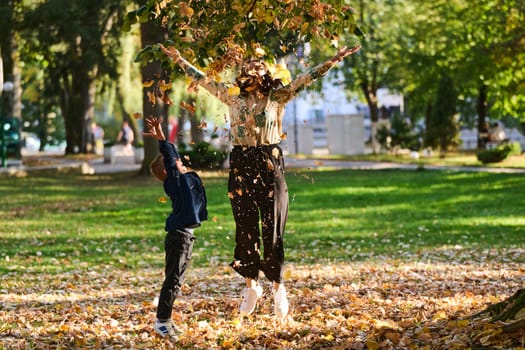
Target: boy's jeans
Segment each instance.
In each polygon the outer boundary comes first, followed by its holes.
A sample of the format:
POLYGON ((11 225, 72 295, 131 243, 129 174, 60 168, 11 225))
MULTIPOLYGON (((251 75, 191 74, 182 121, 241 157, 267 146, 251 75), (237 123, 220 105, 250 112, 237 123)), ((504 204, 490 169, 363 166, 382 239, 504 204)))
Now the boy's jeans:
POLYGON ((165 240, 165 278, 160 293, 157 311, 157 319, 164 320, 171 319, 173 304, 179 293, 184 280, 187 268, 190 262, 195 237, 191 228, 183 230, 167 233, 165 240))

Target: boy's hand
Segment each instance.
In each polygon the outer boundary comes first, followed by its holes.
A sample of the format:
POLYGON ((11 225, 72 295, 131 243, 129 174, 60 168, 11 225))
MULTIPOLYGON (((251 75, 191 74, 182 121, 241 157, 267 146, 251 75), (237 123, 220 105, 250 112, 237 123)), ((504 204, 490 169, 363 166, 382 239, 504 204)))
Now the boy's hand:
POLYGON ((165 138, 161 125, 161 120, 155 117, 150 117, 145 119, 145 124, 147 128, 148 131, 144 131, 143 134, 144 136, 148 136, 158 140, 165 140, 165 138))

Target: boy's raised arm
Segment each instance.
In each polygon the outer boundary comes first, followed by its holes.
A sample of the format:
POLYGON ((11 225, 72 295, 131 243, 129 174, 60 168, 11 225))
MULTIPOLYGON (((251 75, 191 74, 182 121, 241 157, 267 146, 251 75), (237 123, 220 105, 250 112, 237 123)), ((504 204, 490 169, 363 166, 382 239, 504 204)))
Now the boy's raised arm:
POLYGON ((154 117, 150 117, 150 118, 145 119, 145 123, 148 131, 144 131, 143 134, 144 136, 148 136, 158 140, 164 140, 166 139, 161 126, 160 121, 158 118, 154 117))

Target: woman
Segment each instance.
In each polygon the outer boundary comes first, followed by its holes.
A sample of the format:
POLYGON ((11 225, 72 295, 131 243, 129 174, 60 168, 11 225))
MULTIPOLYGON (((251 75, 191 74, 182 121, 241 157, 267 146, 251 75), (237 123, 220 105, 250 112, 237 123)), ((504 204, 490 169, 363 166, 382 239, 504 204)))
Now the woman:
POLYGON ((311 69, 285 86, 280 79, 273 78, 266 63, 261 60, 251 60, 244 63, 235 82, 241 92, 237 95, 230 93, 226 85, 212 80, 181 57, 177 48, 160 46, 162 51, 181 67, 186 74, 228 106, 231 127, 230 132, 233 147, 230 156, 230 161, 228 191, 236 227, 236 243, 232 268, 245 278, 246 286, 243 290, 240 312, 244 316, 252 313, 262 293, 262 288, 258 283, 259 271, 263 272, 273 285, 274 313, 281 318, 287 315, 289 307, 285 289, 282 283, 284 256, 283 236, 288 212, 288 192, 284 174, 285 167, 282 150, 279 145, 282 133, 282 123, 285 105, 297 96, 299 92, 318 78, 325 75, 337 62, 358 51, 360 47, 340 49, 337 54, 325 62, 311 69), (261 233, 263 246, 262 259, 260 247, 261 233))

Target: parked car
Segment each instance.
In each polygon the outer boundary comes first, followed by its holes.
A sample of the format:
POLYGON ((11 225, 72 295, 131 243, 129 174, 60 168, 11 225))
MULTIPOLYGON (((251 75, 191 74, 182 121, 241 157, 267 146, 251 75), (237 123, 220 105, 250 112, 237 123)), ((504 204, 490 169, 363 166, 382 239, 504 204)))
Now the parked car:
POLYGON ((21 158, 21 150, 22 142, 20 128, 20 120, 17 118, 4 118, 1 125, 2 129, 1 131, 3 135, 0 139, 0 150, 2 150, 4 146, 3 142, 5 142, 6 149, 6 153, 7 157, 21 158))

